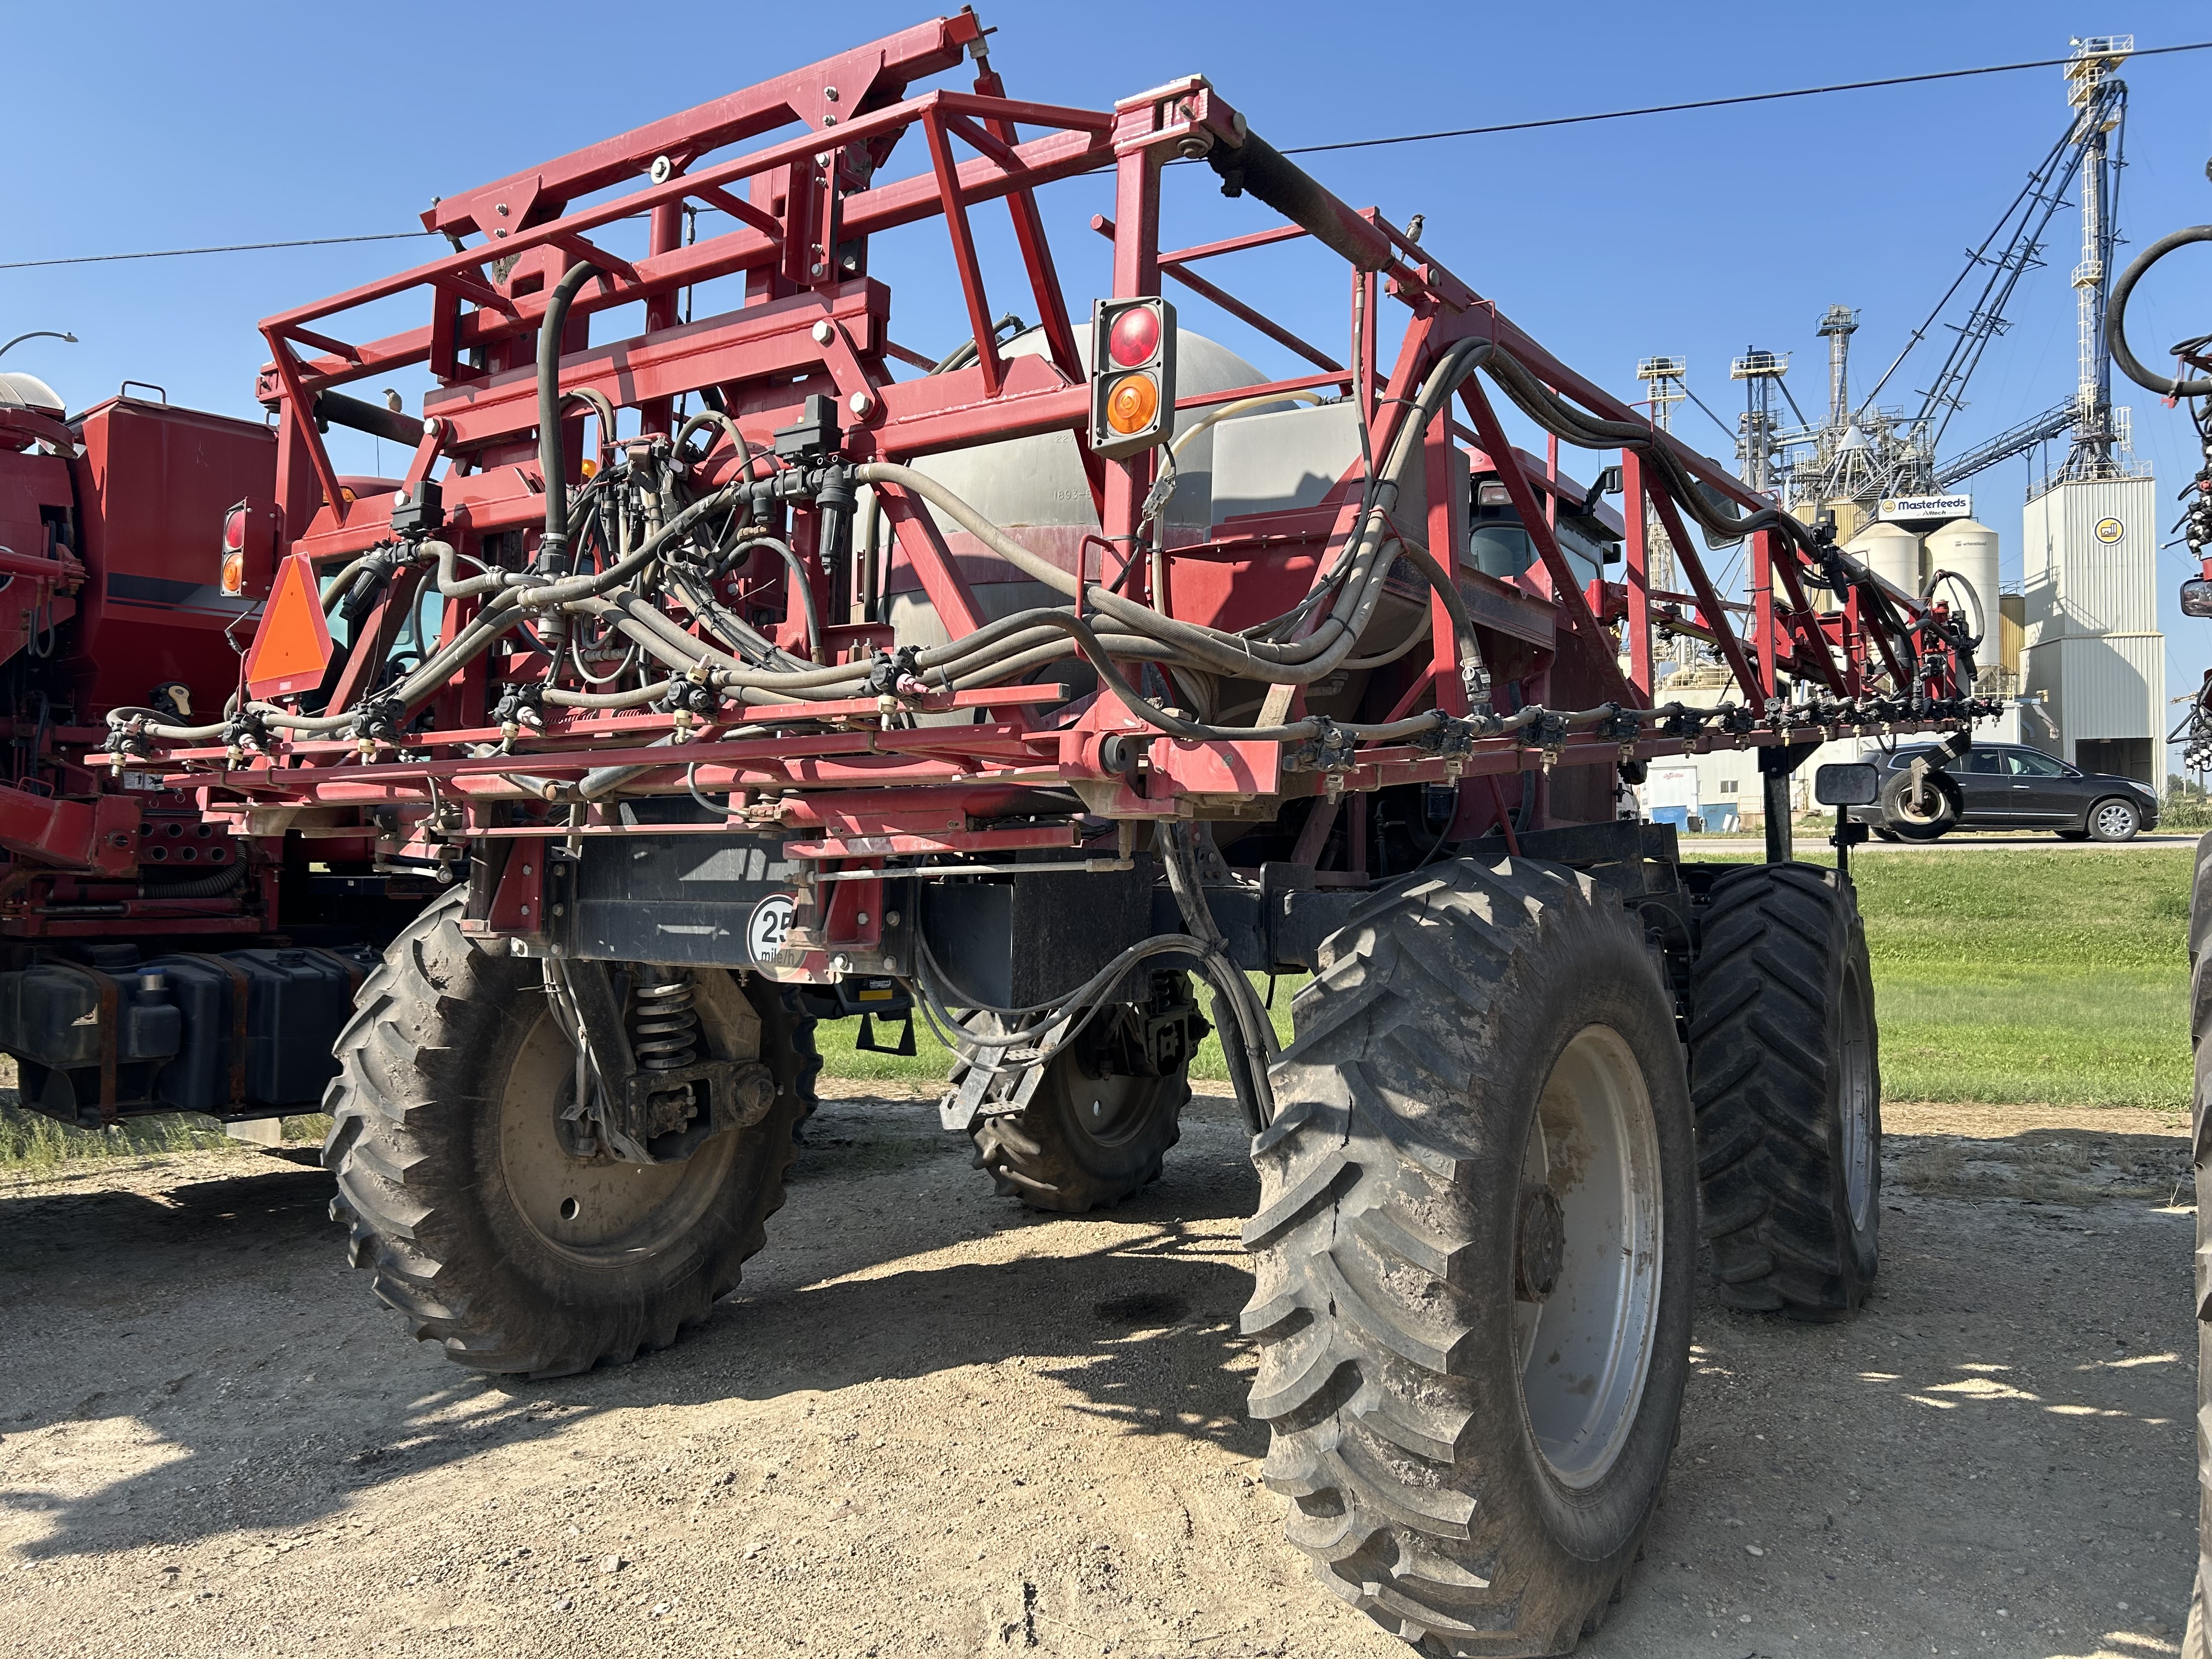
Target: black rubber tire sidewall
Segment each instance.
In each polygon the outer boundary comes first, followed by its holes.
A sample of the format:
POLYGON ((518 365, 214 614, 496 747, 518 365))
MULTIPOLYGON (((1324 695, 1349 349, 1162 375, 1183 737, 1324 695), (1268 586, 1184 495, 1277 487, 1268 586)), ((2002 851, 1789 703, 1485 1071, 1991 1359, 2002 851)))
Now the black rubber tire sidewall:
POLYGON ((1190 1097, 1186 1072, 1180 1068, 1161 1078, 1128 1080, 1141 1093, 1129 1132, 1108 1141, 1095 1137, 1084 1121, 1082 1108, 1092 1079, 1082 1071, 1072 1048, 1052 1059, 1024 1111, 984 1119, 973 1132, 975 1166, 991 1173, 999 1193, 1048 1213, 1081 1213, 1124 1201, 1160 1175, 1165 1154, 1180 1139, 1180 1115, 1190 1097))
MULTIPOLYGON (((716 1279, 720 1263, 741 1250, 770 1188, 780 1193, 785 1162, 766 1146, 763 1125, 704 1143, 693 1157, 728 1159, 717 1194, 684 1236, 654 1252, 635 1252, 618 1263, 581 1263, 551 1249, 520 1213, 501 1151, 502 1128, 495 1082, 485 1089, 483 1110, 471 1114, 467 1139, 473 1201, 459 1210, 466 1261, 497 1279, 496 1299, 546 1310, 540 1317, 574 1327, 573 1344, 599 1340, 609 1351, 663 1346, 670 1332, 656 1327, 670 1305, 704 1307, 730 1288, 716 1279)), ((532 994, 540 975, 535 963, 520 962, 527 978, 503 1004, 525 1017, 501 1021, 500 1046, 485 1055, 483 1074, 501 1081, 520 1057, 525 1042, 541 1036, 554 1023, 542 995, 532 994)), ((748 999, 763 1018, 763 1060, 777 1073, 781 1093, 787 1101, 797 1077, 792 1048, 782 1026, 789 1017, 777 988, 767 986, 748 999)))
POLYGON ((568 1374, 668 1344, 738 1281, 740 1264, 761 1246, 767 1216, 781 1206, 794 1124, 812 1081, 811 1031, 786 1009, 775 987, 753 981, 743 989, 762 1023, 762 1059, 778 1080, 778 1097, 762 1123, 728 1134, 731 1151, 723 1176, 683 1235, 625 1263, 581 1262, 552 1250, 520 1215, 501 1158, 500 1098, 514 1063, 548 1012, 537 963, 481 950, 459 934, 458 895, 427 911, 404 932, 360 991, 356 1014, 337 1045, 342 1068, 325 1101, 334 1123, 323 1157, 338 1179, 332 1218, 349 1225, 354 1264, 373 1271, 378 1296, 408 1316, 417 1338, 441 1341, 450 1358, 478 1370, 546 1376, 568 1374))
POLYGON ((1269 1426, 1268 1485, 1293 1498, 1288 1529, 1331 1589, 1428 1653, 1561 1654, 1605 1615, 1633 1564, 1662 1488, 1686 1385, 1696 1261, 1695 1164, 1688 1092, 1673 1002, 1641 927, 1613 893, 1562 867, 1515 858, 1491 866, 1452 860, 1378 889, 1321 950, 1319 972, 1295 1005, 1299 1036, 1272 1070, 1279 1114, 1253 1148, 1263 1177, 1260 1209, 1245 1228, 1256 1279, 1243 1328, 1261 1343, 1249 1408, 1269 1426), (1664 1250, 1644 1388, 1612 1468, 1584 1489, 1569 1488, 1548 1467, 1528 1420, 1518 1370, 1514 1270, 1522 1158, 1542 1087, 1571 1038, 1594 1023, 1615 1031, 1643 1073, 1656 1139, 1664 1250))

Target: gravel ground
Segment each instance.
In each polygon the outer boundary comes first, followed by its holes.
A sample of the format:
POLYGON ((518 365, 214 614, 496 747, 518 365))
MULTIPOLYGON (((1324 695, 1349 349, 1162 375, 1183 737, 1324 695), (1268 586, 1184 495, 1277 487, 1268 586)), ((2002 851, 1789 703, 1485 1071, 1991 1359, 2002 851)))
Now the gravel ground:
MULTIPOLYGON (((1249 1282, 1236 1231, 1255 1193, 1231 1103, 1200 1099, 1163 1182, 1106 1216, 1047 1220, 995 1200, 923 1103, 853 1097, 824 1108, 763 1255, 704 1331, 628 1369, 555 1382, 487 1383, 410 1342, 341 1260, 319 1170, 222 1152, 69 1168, 0 1189, 0 1652, 64 1655, 975 1655, 1395 1656, 1408 1650, 1328 1595, 1280 1536, 1279 1502, 1255 1480, 1263 1440, 1241 1412, 1251 1357, 1236 1327, 1249 1282)), ((1584 1651, 1597 1659, 1896 1655, 2144 1656, 2175 1652, 2192 1562, 2191 1219, 2178 1124, 2145 1112, 1890 1108, 1883 1278, 1865 1316, 1845 1327, 1796 1327, 1701 1308, 1689 1402, 1671 1485, 1629 1595, 1584 1651)))

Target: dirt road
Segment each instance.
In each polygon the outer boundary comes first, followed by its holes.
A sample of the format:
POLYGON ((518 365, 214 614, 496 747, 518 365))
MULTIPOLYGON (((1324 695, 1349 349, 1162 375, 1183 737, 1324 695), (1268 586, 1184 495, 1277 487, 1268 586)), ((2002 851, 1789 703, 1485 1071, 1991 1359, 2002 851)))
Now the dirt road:
MULTIPOLYGON (((1854 849, 1853 858, 1901 854, 2003 849, 2083 853, 2134 852, 2193 848, 2199 838, 2199 831, 2144 833, 2124 842, 2063 841, 2047 833, 1954 831, 1932 842, 1872 841, 1854 849)), ((1682 850, 1686 856, 1747 854, 1764 857, 1765 842, 1759 837, 1696 836, 1682 838, 1682 850)), ((1793 839, 1800 856, 1826 856, 1830 833, 1827 824, 1799 824, 1793 839)))
MULTIPOLYGON (((1231 1103, 1197 1103, 1166 1178, 1137 1203, 1089 1220, 1042 1220, 996 1200, 924 1103, 842 1100, 824 1109, 767 1253, 703 1333, 626 1370, 553 1383, 487 1384, 408 1342, 340 1259, 319 1170, 198 1152, 0 1189, 0 1651, 50 1656, 824 1655, 1401 1656, 1409 1650, 1328 1596, 1280 1537, 1279 1502, 1255 1481, 1263 1439, 1241 1413, 1250 1357, 1236 1326, 1249 1282, 1236 1231, 1255 1194, 1231 1103)), ((1691 1397, 1670 1490, 1630 1595, 1587 1652, 1601 1659, 1893 1655, 2145 1656, 2175 1650, 2191 1563, 2190 1213, 2169 1206, 2186 1165, 2173 1126, 2144 1113, 1893 1110, 1881 1286, 1865 1318, 1845 1327, 1788 1326, 1701 1309, 1691 1397)))

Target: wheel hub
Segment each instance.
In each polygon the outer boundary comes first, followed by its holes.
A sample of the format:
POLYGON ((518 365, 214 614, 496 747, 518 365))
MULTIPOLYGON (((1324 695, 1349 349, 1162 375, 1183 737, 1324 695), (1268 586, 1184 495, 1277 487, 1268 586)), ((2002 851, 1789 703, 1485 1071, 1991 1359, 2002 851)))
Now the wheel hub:
POLYGON ((1103 1146, 1116 1146, 1143 1128, 1152 1095, 1147 1079, 1121 1074, 1092 1078, 1079 1071, 1069 1084, 1075 1124, 1086 1136, 1103 1146))
POLYGON ((1554 1291, 1563 1261, 1565 1242, 1564 1212, 1557 1197, 1547 1186, 1524 1191, 1521 1202, 1516 1257, 1516 1296, 1520 1302, 1540 1304, 1548 1300, 1554 1291))
POLYGON ((498 1099, 501 1161, 507 1189, 521 1218, 549 1247, 580 1262, 611 1264, 660 1250, 687 1234, 711 1204, 737 1148, 737 1135, 717 1136, 681 1163, 641 1164, 605 1154, 580 1155, 574 1125, 563 1118, 574 1091, 574 1052, 549 1010, 520 1046, 498 1099))
POLYGON ((1562 1051, 1541 1093, 1524 1154, 1516 1242, 1516 1345, 1521 1396, 1528 1423, 1547 1470, 1565 1486, 1595 1486, 1613 1467, 1627 1443, 1641 1403, 1657 1337, 1663 1236, 1662 1194, 1656 1121, 1641 1071, 1626 1041, 1609 1026, 1592 1024, 1576 1035, 1562 1051))

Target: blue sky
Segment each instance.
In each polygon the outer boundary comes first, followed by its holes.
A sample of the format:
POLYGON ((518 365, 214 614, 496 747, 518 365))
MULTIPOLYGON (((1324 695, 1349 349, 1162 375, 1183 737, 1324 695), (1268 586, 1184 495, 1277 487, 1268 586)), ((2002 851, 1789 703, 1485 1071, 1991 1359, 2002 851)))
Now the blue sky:
MULTIPOLYGON (((388 0, 374 8, 224 4, 18 8, 9 22, 17 112, 40 133, 0 183, 6 260, 408 228, 428 202, 919 20, 922 6, 695 6, 639 12, 561 3, 477 10, 388 0)), ((2041 71, 1312 158, 1313 171, 1351 202, 1426 217, 1428 246, 1561 357, 1628 398, 1640 356, 1686 355, 1694 391, 1731 419, 1739 403, 1726 364, 1748 344, 1796 353, 1796 398, 1815 413, 1824 371, 1814 321, 1831 302, 1861 307, 1856 362, 1886 365, 2065 122, 2060 71, 2041 71)), ((2203 3, 1863 4, 1850 10, 1751 5, 1204 6, 1124 0, 1111 7, 984 3, 994 58, 1014 95, 1096 106, 1187 72, 1203 72, 1279 146, 2063 55, 2070 35, 2133 32, 2142 47, 2212 37, 2203 3)), ((82 343, 18 346, 4 366, 40 373, 80 408, 131 377, 162 384, 175 401, 250 416, 258 317, 427 258, 431 244, 376 244, 0 272, 0 337, 31 328, 73 329, 82 343)), ((2212 219, 2209 52, 2139 60, 2123 72, 2132 91, 2121 228, 2137 247, 2176 226, 2212 219)), ((1958 448, 2059 400, 2074 380, 2073 224, 2063 214, 2045 268, 2022 283, 2010 334, 1990 350, 1952 436, 1958 448)), ((878 250, 877 270, 893 282, 895 335, 925 349, 945 349, 962 331, 939 230, 878 250)), ((1333 348, 1342 331, 1340 277, 1295 252, 1217 267, 1217 279, 1333 348)), ((1104 246, 1084 225, 1111 204, 1106 179, 1080 179, 1047 192, 1062 274, 1079 307, 1105 282, 1104 246)), ((2212 325, 2203 262, 2146 286, 2134 337, 2154 348, 2212 325)), ((1188 169, 1168 205, 1169 236, 1226 236, 1261 222, 1251 204, 1221 202, 1203 170, 1188 169)), ((2168 496, 2197 465, 2185 421, 2134 392, 2137 446, 2168 496)), ((2161 555, 2172 686, 2185 690, 2212 659, 2212 629, 2172 610, 2185 560, 2161 555)), ((1997 528, 2016 577, 2023 461, 1977 479, 1977 515, 1997 528)), ((1286 356, 1193 300, 1182 317, 1269 368, 1291 369, 1286 356)), ((1729 441, 1692 410, 1677 422, 1690 441, 1724 453, 1729 441)))

